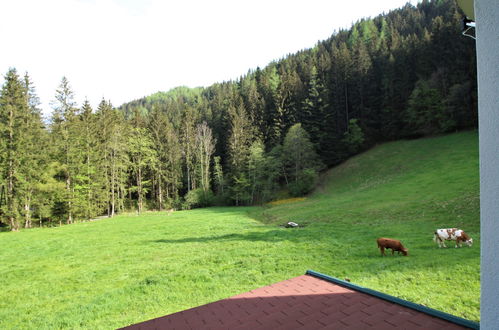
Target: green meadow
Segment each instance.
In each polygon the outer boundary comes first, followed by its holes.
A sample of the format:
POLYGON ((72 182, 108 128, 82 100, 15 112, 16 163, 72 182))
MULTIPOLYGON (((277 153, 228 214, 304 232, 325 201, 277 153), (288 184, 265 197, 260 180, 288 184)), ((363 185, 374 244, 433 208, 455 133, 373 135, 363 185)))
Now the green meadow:
POLYGON ((0 232, 0 329, 117 328, 204 304, 303 274, 310 269, 342 279, 349 278, 352 283, 380 291, 474 321, 479 321, 480 269, 478 142, 476 130, 444 136, 383 144, 351 159, 324 174, 316 191, 305 199, 284 201, 260 207, 219 207, 175 212, 171 214, 156 212, 118 216, 114 218, 59 227, 26 230, 16 233, 0 232), (432 239, 434 229, 459 226, 474 238, 475 246, 458 249, 450 241, 447 249, 439 249, 432 239), (393 255, 381 256, 375 239, 382 236, 400 239, 409 250, 409 256, 393 255), (282 225, 289 221, 297 222, 301 228, 286 229, 282 225))

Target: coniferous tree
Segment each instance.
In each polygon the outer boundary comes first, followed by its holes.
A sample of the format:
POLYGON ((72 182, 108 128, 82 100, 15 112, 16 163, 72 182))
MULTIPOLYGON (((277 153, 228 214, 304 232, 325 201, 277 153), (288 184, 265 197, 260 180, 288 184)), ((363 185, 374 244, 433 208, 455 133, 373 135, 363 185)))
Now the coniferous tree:
MULTIPOLYGON (((79 116, 79 123, 80 142, 79 147, 81 152, 83 165, 79 174, 79 185, 78 189, 84 201, 82 204, 83 211, 81 212, 85 219, 91 219, 100 214, 104 208, 102 202, 107 197, 103 188, 105 184, 105 173, 99 170, 99 163, 101 147, 99 137, 101 133, 98 129, 97 117, 93 112, 92 108, 86 99, 82 106, 79 116)), ((103 106, 101 101, 100 107, 103 106)))
POLYGON ((26 72, 24 79, 24 83, 26 102, 28 106, 28 111, 24 117, 24 134, 26 135, 24 149, 25 155, 21 163, 20 171, 22 174, 23 187, 22 191, 24 203, 24 216, 25 228, 30 228, 32 225, 32 215, 33 205, 41 193, 37 188, 43 174, 47 169, 48 160, 47 154, 39 151, 45 149, 47 138, 47 132, 42 121, 41 111, 39 108, 40 103, 35 91, 34 85, 26 72))
POLYGON ((265 148, 263 142, 259 140, 255 140, 250 146, 248 164, 248 177, 251 189, 250 193, 251 199, 251 204, 265 202, 271 199, 278 188, 278 183, 281 172, 281 155, 276 154, 275 152, 265 153, 265 148))
POLYGON ((182 144, 183 148, 184 159, 186 170, 187 187, 187 191, 198 188, 197 187, 195 172, 195 125, 197 117, 194 109, 190 107, 186 107, 184 111, 181 129, 182 144))
POLYGON ((23 174, 21 170, 22 162, 27 156, 26 148, 29 138, 26 131, 27 127, 26 123, 29 116, 29 107, 26 87, 23 82, 19 77, 15 69, 10 69, 5 76, 5 82, 0 93, 0 118, 1 150, 0 150, 2 174, 2 188, 4 197, 1 211, 6 219, 12 231, 18 231, 20 226, 21 206, 24 205, 22 196, 23 174))
POLYGON ((219 201, 230 194, 237 205, 261 202, 270 199, 277 188, 276 183, 286 183, 292 194, 302 194, 309 190, 320 166, 297 167, 291 156, 297 151, 288 141, 300 131, 294 124, 301 123, 308 134, 309 150, 315 150, 329 167, 368 147, 387 140, 433 134, 477 126, 474 41, 462 37, 459 31, 460 14, 453 0, 432 0, 404 7, 374 18, 360 20, 349 30, 340 30, 324 41, 255 70, 237 80, 218 83, 206 88, 179 87, 125 104, 117 112, 109 102, 103 101, 94 115, 88 101, 78 110, 67 79, 63 79, 57 91, 50 129, 44 129, 35 93, 28 76, 21 80, 13 69, 8 72, 0 97, 0 160, 1 166, 0 203, 2 221, 8 222, 12 229, 31 226, 34 218, 50 223, 54 218, 68 223, 107 212, 110 216, 124 210, 126 201, 136 200, 141 211, 149 201, 160 209, 181 205, 181 198, 195 202, 197 191, 210 192, 212 177, 219 201), (215 143, 203 144, 204 137, 215 143), (197 127, 205 127, 203 134, 197 127))
MULTIPOLYGON (((258 68, 237 80, 214 84, 200 93, 182 88, 166 93, 163 101, 160 94, 140 100, 137 104, 143 109, 151 109, 153 105, 163 105, 168 114, 180 114, 187 105, 199 111, 198 118, 206 119, 217 141, 215 153, 228 168, 228 187, 234 181, 232 174, 234 155, 231 145, 231 109, 241 100, 254 129, 252 141, 260 137, 264 142, 266 150, 271 150, 282 142, 284 134, 297 121, 307 130, 321 158, 329 166, 339 163, 354 152, 382 141, 424 134, 435 134, 435 129, 420 130, 410 122, 409 100, 418 80, 428 81, 441 97, 442 108, 437 131, 447 131, 454 128, 473 127, 476 123, 476 85, 474 77, 473 50, 474 45, 459 35, 459 13, 452 0, 422 2, 416 6, 408 5, 372 19, 363 19, 353 25, 350 30, 342 30, 310 49, 303 50, 271 63, 265 69, 258 68), (357 139, 362 134, 363 143, 354 143, 357 139), (458 91, 465 91, 461 98, 458 91)), ((172 121, 176 129, 185 124, 181 116, 173 115, 178 121, 172 121)), ((191 180, 198 180, 190 175, 184 175, 189 191, 192 187, 191 180)), ((245 185, 249 178, 237 181, 245 185)), ((191 172, 190 167, 186 166, 184 171, 191 172)), ((180 129, 184 136, 186 130, 180 129)))
POLYGON ((349 129, 345 132, 343 142, 345 143, 346 147, 350 154, 354 154, 358 152, 361 148, 365 140, 364 135, 361 128, 359 127, 357 119, 351 119, 349 123, 349 129))
POLYGON ((258 197, 262 194, 264 183, 264 162, 265 156, 264 145, 261 141, 257 140, 251 144, 249 151, 248 166, 248 177, 250 182, 251 188, 251 204, 253 204, 258 197))
MULTIPOLYGON (((264 113, 263 113, 265 106, 263 97, 259 93, 256 79, 254 74, 249 73, 247 77, 242 78, 241 83, 241 95, 243 99, 245 108, 246 108, 249 116, 252 123, 255 127, 262 127, 264 123, 264 113)), ((262 137, 263 133, 258 131, 256 134, 262 137)))
POLYGON ((213 154, 216 141, 214 140, 212 134, 212 130, 208 126, 206 122, 197 125, 196 130, 195 151, 198 167, 201 188, 205 193, 210 190, 210 170, 211 158, 213 154))
POLYGON ((96 112, 97 130, 100 138, 97 143, 99 147, 98 149, 97 170, 101 175, 101 191, 103 195, 101 202, 102 208, 106 210, 109 217, 113 217, 115 213, 124 210, 124 202, 126 194, 126 184, 130 165, 128 152, 129 130, 122 113, 115 110, 109 102, 102 100, 96 112))
POLYGON ((249 150, 253 137, 253 130, 249 119, 242 103, 238 101, 238 104, 233 105, 229 108, 229 112, 231 124, 231 132, 228 145, 229 149, 230 165, 230 170, 232 181, 231 186, 234 193, 232 197, 237 205, 248 202, 251 197, 249 191, 250 184, 247 175, 247 167, 249 154, 249 150))
POLYGON ((276 67, 276 63, 272 63, 264 70, 263 70, 260 76, 260 83, 265 104, 265 108, 263 122, 263 126, 260 128, 263 133, 263 137, 265 142, 272 145, 278 143, 280 140, 280 126, 281 128, 284 112, 283 114, 284 109, 280 107, 280 102, 281 96, 279 92, 279 87, 281 83, 281 80, 276 67))
POLYGON ((287 175, 290 179, 289 188, 292 194, 296 196, 308 193, 316 183, 318 172, 322 167, 322 165, 315 151, 312 143, 307 132, 302 127, 300 123, 297 123, 290 128, 284 140, 282 153, 287 175))
POLYGON ((158 107, 153 107, 152 111, 149 116, 148 127, 151 134, 152 144, 158 158, 158 161, 154 164, 153 173, 153 189, 158 209, 162 211, 164 204, 164 193, 165 189, 167 172, 166 151, 167 136, 164 128, 167 124, 168 119, 165 114, 159 111, 158 107))
POLYGON ((311 76, 309 84, 308 95, 302 105, 302 123, 304 128, 310 134, 312 142, 316 144, 320 151, 325 151, 328 147, 328 135, 330 135, 331 114, 329 111, 329 104, 326 103, 325 96, 327 93, 324 86, 318 76, 316 67, 312 65, 311 76))
POLYGON ((166 138, 165 152, 167 173, 166 179, 167 183, 166 190, 166 198, 170 207, 178 204, 179 196, 179 191, 182 187, 182 146, 179 138, 180 134, 175 129, 171 123, 167 122, 164 127, 166 138))
POLYGON ((214 174, 216 191, 218 195, 223 197, 224 193, 225 182, 225 178, 221 162, 221 157, 219 156, 215 156, 214 159, 214 174))
POLYGON ((131 171, 134 178, 133 181, 133 185, 130 189, 137 193, 137 212, 140 214, 143 210, 145 197, 150 188, 151 180, 148 180, 147 171, 155 167, 157 162, 157 155, 153 147, 153 143, 148 131, 145 128, 137 127, 130 128, 130 133, 128 141, 128 148, 130 159, 131 171))
POLYGON ((162 210, 166 202, 168 207, 172 207, 174 203, 178 198, 178 191, 181 186, 182 164, 182 153, 178 135, 169 119, 164 112, 160 111, 158 107, 154 107, 150 115, 149 124, 148 128, 151 134, 152 144, 157 156, 158 161, 154 163, 155 195, 159 210, 162 210))
POLYGON ((449 126, 453 126, 452 119, 444 114, 445 108, 442 102, 442 98, 438 89, 431 87, 429 82, 420 79, 417 84, 409 99, 407 111, 406 121, 410 128, 410 131, 420 135, 433 134, 447 131, 449 126))
POLYGON ((78 113, 74 99, 74 94, 66 77, 63 77, 56 93, 54 105, 54 111, 52 117, 52 124, 51 128, 52 138, 56 147, 54 148, 55 156, 62 165, 62 172, 63 179, 66 185, 66 190, 61 200, 64 206, 63 214, 68 224, 73 223, 75 208, 75 203, 79 202, 75 195, 75 178, 81 166, 81 159, 79 158, 78 139, 79 139, 77 127, 78 113))

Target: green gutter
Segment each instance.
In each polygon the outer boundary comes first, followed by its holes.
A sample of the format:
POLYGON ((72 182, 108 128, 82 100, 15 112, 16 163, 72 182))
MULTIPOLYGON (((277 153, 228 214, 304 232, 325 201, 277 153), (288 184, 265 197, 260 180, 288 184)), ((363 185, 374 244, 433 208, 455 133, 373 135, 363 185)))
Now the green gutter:
POLYGON ((440 311, 421 305, 395 297, 381 292, 355 285, 345 281, 320 273, 311 270, 307 270, 306 275, 310 275, 354 290, 371 295, 390 302, 398 304, 429 315, 446 320, 465 327, 473 329, 480 329, 480 323, 465 319, 440 311))

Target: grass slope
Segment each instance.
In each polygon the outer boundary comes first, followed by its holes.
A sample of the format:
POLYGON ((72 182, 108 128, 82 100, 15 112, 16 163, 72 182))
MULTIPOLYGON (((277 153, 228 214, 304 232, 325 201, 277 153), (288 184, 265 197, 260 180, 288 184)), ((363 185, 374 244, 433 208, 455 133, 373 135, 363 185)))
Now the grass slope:
POLYGON ((310 269, 341 278, 349 277, 353 283, 378 290, 476 321, 479 317, 479 221, 477 132, 466 132, 436 138, 388 143, 377 147, 348 161, 329 172, 317 192, 305 200, 261 208, 214 208, 177 212, 172 215, 150 213, 140 216, 120 216, 112 219, 55 228, 29 230, 18 233, 0 233, 0 277, 2 281, 0 292, 0 329, 25 328, 116 328, 203 304, 302 274, 310 269), (438 249, 432 241, 432 232, 438 227, 460 226, 471 235, 477 244, 471 248, 453 249, 438 249), (394 256, 381 257, 374 241, 380 236, 399 238, 409 249, 410 257, 394 256), (287 221, 307 224, 303 228, 287 229, 277 226, 287 221))
POLYGON ((316 270, 333 276, 351 278, 352 282, 475 321, 479 320, 480 277, 478 139, 476 132, 464 132, 441 137, 387 143, 351 159, 329 172, 324 179, 324 183, 313 196, 303 202, 284 204, 266 210, 260 213, 269 223, 287 221, 311 224, 301 230, 317 232, 315 239, 319 251, 331 251, 324 262, 316 270), (474 238, 475 245, 471 248, 454 249, 452 244, 446 244, 453 249, 438 249, 432 239, 435 228, 460 227, 474 238), (400 239, 409 250, 409 257, 380 257, 374 239, 382 236, 400 239))

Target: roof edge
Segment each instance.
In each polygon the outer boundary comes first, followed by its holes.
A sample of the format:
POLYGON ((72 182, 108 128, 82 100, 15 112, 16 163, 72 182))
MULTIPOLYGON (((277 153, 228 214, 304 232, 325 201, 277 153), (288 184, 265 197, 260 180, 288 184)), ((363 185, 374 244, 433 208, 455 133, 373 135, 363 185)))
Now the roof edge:
POLYGON ((362 287, 315 271, 311 270, 307 270, 305 274, 313 276, 339 285, 383 299, 412 309, 423 313, 449 321, 453 323, 473 329, 480 329, 480 325, 479 323, 437 310, 418 304, 405 300, 374 290, 362 287))

